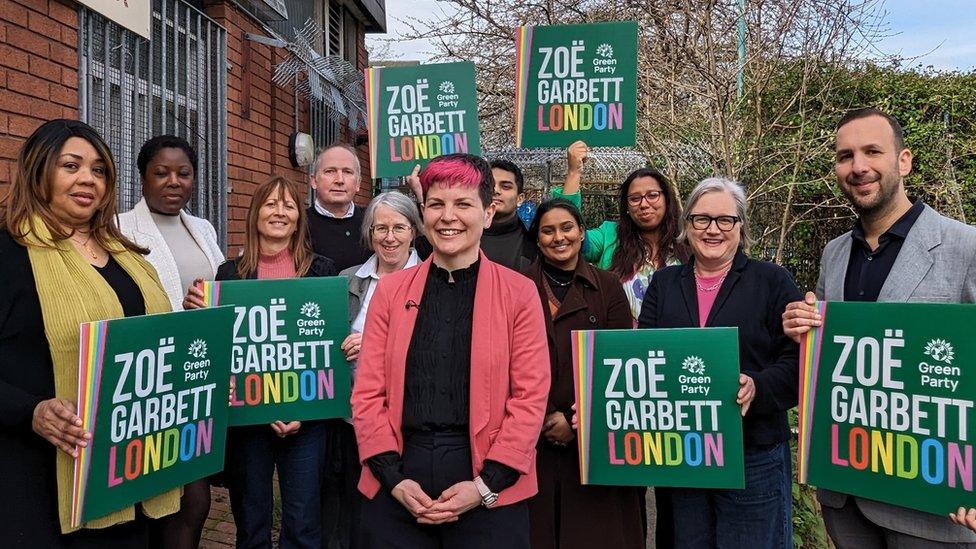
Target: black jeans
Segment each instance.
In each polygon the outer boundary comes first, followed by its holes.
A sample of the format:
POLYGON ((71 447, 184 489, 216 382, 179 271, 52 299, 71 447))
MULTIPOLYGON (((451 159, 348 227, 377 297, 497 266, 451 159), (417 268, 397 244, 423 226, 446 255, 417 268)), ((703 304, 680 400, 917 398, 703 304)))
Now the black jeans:
POLYGON ((361 505, 364 498, 357 488, 362 468, 358 460, 358 449, 353 426, 342 419, 325 420, 325 457, 323 465, 321 522, 322 526, 322 549, 357 549, 361 505))
MULTIPOLYGON (((440 525, 421 525, 384 487, 375 497, 363 503, 359 548, 367 549, 529 549, 529 518, 527 505, 524 501, 491 509, 479 506, 461 515, 458 521, 440 525)), ((417 482, 432 499, 437 499, 443 491, 458 482, 472 479, 470 440, 466 433, 419 433, 405 434, 403 457, 403 471, 406 477, 417 482)))

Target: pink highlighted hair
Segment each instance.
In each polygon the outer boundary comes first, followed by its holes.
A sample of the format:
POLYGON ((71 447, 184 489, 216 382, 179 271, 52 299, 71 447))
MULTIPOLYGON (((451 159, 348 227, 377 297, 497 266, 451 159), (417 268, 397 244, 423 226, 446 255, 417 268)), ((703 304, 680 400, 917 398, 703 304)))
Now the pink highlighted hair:
POLYGON ((494 182, 489 164, 483 159, 474 155, 462 153, 456 153, 437 157, 432 160, 419 175, 422 189, 426 198, 429 188, 433 185, 449 188, 457 186, 466 189, 476 188, 483 204, 486 208, 491 204, 494 191, 494 182))

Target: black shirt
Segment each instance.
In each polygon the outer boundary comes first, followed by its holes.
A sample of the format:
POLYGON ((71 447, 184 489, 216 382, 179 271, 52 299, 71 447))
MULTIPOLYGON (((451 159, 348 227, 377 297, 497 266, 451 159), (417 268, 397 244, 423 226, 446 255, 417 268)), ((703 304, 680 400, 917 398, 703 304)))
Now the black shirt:
POLYGON ((450 272, 432 264, 423 293, 406 360, 405 388, 403 410, 403 430, 410 430, 466 432, 468 424, 471 339, 474 301, 480 259, 469 267, 450 272))
POLYGON ((535 241, 529 234, 522 221, 517 214, 513 214, 511 218, 505 221, 494 219, 490 227, 485 229, 481 239, 480 245, 486 256, 492 261, 517 271, 522 271, 534 261, 537 253, 535 241))
MULTIPOLYGON (((467 433, 469 420, 470 374, 471 341, 475 292, 480 259, 468 267, 449 272, 432 263, 419 305, 419 309, 406 359, 402 428, 405 434, 414 431, 467 433)), ((385 488, 390 490, 404 479, 401 457, 393 452, 386 452, 367 459, 371 470, 385 488)), ((514 484, 519 474, 505 465, 486 459, 481 475, 487 486, 496 493, 514 484)))
POLYGON ((909 232, 924 209, 922 200, 916 200, 910 209, 883 234, 879 237, 877 249, 872 250, 865 238, 864 230, 859 219, 851 232, 852 242, 850 256, 845 278, 844 301, 876 301, 905 240, 909 232))
POLYGON ((100 274, 114 291, 122 307, 125 317, 140 316, 145 314, 145 305, 144 298, 137 284, 110 253, 106 266, 93 268, 100 274))
POLYGON ((568 293, 577 269, 567 270, 560 269, 542 260, 542 270, 545 283, 549 286, 550 290, 559 302, 563 302, 568 293))

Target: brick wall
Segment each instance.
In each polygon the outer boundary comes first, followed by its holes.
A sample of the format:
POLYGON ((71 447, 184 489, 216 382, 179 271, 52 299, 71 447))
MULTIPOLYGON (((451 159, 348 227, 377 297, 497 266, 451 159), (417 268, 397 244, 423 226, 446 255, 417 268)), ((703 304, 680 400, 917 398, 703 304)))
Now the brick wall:
MULTIPOLYGON (((228 124, 228 182, 232 189, 228 199, 228 245, 230 254, 235 254, 243 244, 245 218, 250 199, 256 186, 272 174, 285 176, 303 182, 307 181, 305 171, 291 167, 288 157, 288 138, 295 129, 294 110, 295 95, 292 86, 280 87, 271 82, 274 66, 284 61, 288 55, 285 50, 264 45, 244 38, 247 33, 265 35, 258 23, 229 3, 211 2, 206 9, 207 14, 227 29, 229 71, 227 116, 228 124)), ((364 165, 363 183, 356 202, 365 203, 371 198, 371 188, 368 173, 368 153, 364 145, 360 150, 360 157, 364 165)), ((307 102, 299 96, 299 131, 308 132, 307 102)), ((365 47, 361 24, 359 33, 359 58, 365 60, 365 47)), ((342 137, 350 143, 353 137, 345 130, 342 137)))
POLYGON ((245 39, 246 33, 264 34, 256 22, 230 4, 219 2, 208 6, 206 12, 227 30, 228 77, 227 100, 228 183, 232 190, 228 197, 228 247, 231 254, 236 253, 243 244, 245 218, 250 199, 256 186, 273 174, 303 181, 304 175, 302 171, 291 167, 287 152, 288 139, 294 125, 294 94, 291 90, 274 85, 271 81, 274 66, 284 60, 285 51, 245 39))
MULTIPOLYGON (((243 226, 250 198, 257 185, 272 174, 285 176, 303 182, 307 181, 304 171, 292 168, 288 156, 288 138, 294 127, 294 90, 290 87, 278 87, 271 82, 274 66, 286 59, 287 51, 246 40, 245 33, 264 34, 258 23, 229 3, 219 0, 211 0, 206 7, 207 14, 227 29, 229 71, 227 96, 228 182, 232 190, 228 197, 228 248, 232 255, 243 245, 243 226)), ((17 154, 25 138, 47 119, 78 117, 78 7, 72 0, 0 0, 0 198, 6 193, 17 154)), ((371 197, 367 144, 358 148, 363 170, 362 186, 356 201, 364 205, 371 197)), ((360 70, 368 64, 362 23, 357 26, 357 65, 360 70)), ((308 132, 307 102, 300 99, 299 131, 308 132)), ((355 138, 344 125, 342 134, 344 142, 353 143, 355 138)))
POLYGON ((25 139, 43 122, 55 118, 78 118, 78 112, 78 25, 77 6, 69 0, 0 0, 0 196, 5 195, 14 167, 16 156, 25 139))
MULTIPOLYGON (((365 143, 357 148, 359 155, 360 163, 362 167, 363 177, 359 194, 357 196, 357 202, 367 203, 372 197, 372 185, 369 158, 368 142, 363 142, 365 143)), ((358 70, 363 71, 368 65, 368 55, 365 43, 365 28, 362 22, 357 24, 356 32, 357 34, 357 46, 356 63, 358 70)), ((359 136, 366 137, 365 121, 364 120, 358 131, 359 136)), ((347 138, 351 143, 356 136, 347 136, 347 138)))

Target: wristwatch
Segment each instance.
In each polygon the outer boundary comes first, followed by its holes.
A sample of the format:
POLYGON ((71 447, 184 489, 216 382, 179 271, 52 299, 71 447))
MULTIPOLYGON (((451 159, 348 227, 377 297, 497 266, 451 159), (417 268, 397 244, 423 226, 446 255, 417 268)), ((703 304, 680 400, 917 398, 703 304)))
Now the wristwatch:
POLYGON ((479 475, 474 478, 474 482, 482 498, 482 505, 487 508, 491 508, 496 503, 498 498, 498 493, 492 492, 479 475))

